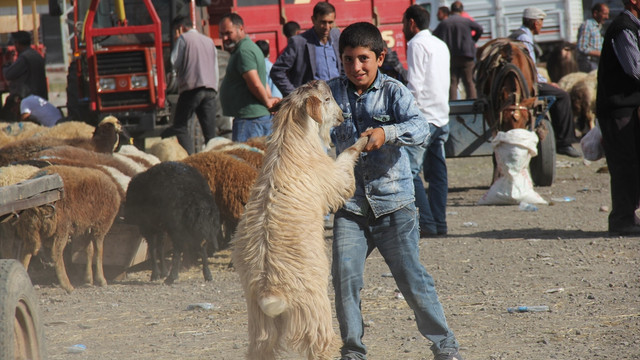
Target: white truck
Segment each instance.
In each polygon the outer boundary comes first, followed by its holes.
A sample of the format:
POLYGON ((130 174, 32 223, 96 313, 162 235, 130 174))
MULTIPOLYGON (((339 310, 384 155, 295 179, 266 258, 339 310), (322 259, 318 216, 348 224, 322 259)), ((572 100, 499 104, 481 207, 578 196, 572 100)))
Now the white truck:
MULTIPOLYGON (((478 42, 478 47, 493 38, 506 37, 514 30, 522 25, 522 15, 525 8, 533 6, 540 8, 547 14, 540 34, 535 37, 537 43, 546 50, 551 46, 561 41, 576 42, 578 28, 584 20, 583 0, 462 0, 464 11, 483 27, 484 31, 482 36, 478 42)), ((418 0, 417 3, 429 10, 431 17, 431 28, 435 29, 438 23, 436 16, 438 8, 442 6, 450 7, 452 0, 418 0)))

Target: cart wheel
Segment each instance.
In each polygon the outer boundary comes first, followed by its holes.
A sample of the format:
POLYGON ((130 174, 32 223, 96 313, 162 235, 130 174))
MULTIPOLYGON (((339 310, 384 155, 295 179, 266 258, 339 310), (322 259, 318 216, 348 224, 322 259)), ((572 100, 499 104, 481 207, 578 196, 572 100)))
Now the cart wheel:
POLYGON ((548 132, 544 139, 538 142, 537 148, 538 150, 538 155, 530 160, 530 170, 533 183, 538 186, 551 186, 555 179, 556 171, 556 152, 555 135, 549 119, 542 119, 540 126, 545 126, 548 132))
POLYGON ((37 298, 30 279, 22 264, 12 259, 0 260, 0 359, 33 359, 38 360, 46 358, 44 342, 44 334, 37 305, 37 298))

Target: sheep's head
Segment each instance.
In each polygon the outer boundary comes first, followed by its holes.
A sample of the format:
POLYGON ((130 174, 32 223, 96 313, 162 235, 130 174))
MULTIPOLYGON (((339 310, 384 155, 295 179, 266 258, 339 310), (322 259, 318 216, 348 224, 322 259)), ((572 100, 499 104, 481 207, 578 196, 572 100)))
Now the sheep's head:
POLYGON ((92 139, 95 149, 95 151, 105 153, 112 153, 118 150, 123 143, 128 144, 130 137, 117 118, 113 116, 107 116, 99 123, 94 132, 92 139))
POLYGON ((332 127, 340 124, 344 120, 341 109, 335 101, 328 85, 323 81, 317 81, 313 80, 299 87, 271 110, 277 112, 273 121, 273 129, 276 136, 280 131, 291 133, 294 125, 298 130, 299 136, 303 136, 311 131, 317 133, 320 137, 325 146, 329 146, 330 140, 329 132, 332 127))

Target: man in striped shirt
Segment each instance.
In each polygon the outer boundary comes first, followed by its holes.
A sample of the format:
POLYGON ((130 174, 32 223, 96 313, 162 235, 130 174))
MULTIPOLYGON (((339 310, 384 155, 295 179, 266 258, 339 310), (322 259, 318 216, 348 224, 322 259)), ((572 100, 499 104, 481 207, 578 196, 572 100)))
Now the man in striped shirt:
POLYGON ((580 25, 577 38, 578 60, 579 70, 585 72, 591 72, 592 70, 597 69, 601 51, 603 39, 601 32, 602 25, 609 17, 609 9, 607 5, 602 3, 596 3, 592 8, 592 19, 587 19, 584 23, 580 25))

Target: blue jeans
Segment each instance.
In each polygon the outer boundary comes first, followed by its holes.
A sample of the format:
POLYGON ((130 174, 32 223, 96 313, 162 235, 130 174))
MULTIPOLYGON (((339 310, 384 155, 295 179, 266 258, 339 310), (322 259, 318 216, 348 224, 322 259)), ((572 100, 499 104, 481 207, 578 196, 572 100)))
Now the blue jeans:
POLYGON ((232 141, 237 142, 244 142, 253 137, 269 136, 272 131, 272 114, 256 118, 236 118, 233 120, 232 133, 232 141))
POLYGON ((410 160, 410 164, 413 177, 415 191, 416 205, 419 211, 419 221, 420 229, 432 235, 447 233, 446 212, 446 205, 448 193, 448 176, 446 164, 444 145, 449 136, 449 124, 440 127, 430 124, 431 137, 426 149, 420 146, 406 147, 410 160), (423 167, 424 174, 424 179, 430 184, 427 193, 419 174, 423 167))
POLYGON ((332 270, 337 316, 343 341, 342 354, 354 356, 358 359, 366 359, 366 348, 362 341, 364 330, 361 308, 360 292, 364 285, 364 274, 365 260, 373 249, 377 248, 389 267, 399 289, 414 312, 418 328, 421 334, 434 343, 431 349, 434 354, 455 352, 458 348, 458 344, 452 331, 448 328, 443 309, 436 292, 434 281, 420 262, 419 253, 419 235, 415 205, 412 203, 394 212, 375 219, 371 210, 364 216, 356 215, 341 209, 335 214, 332 270))

